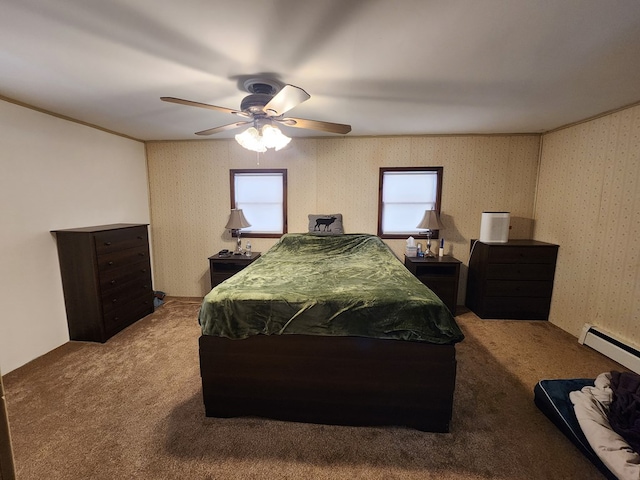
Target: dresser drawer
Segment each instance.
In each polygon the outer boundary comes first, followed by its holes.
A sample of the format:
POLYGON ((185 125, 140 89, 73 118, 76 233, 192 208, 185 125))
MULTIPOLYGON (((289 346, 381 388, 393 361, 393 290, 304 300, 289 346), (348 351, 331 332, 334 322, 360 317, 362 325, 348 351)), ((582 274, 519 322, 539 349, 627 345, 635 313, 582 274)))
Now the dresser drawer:
POLYGON ((134 298, 142 294, 151 292, 151 284, 150 277, 141 276, 103 291, 101 296, 103 305, 103 310, 105 313, 111 310, 112 308, 116 308, 134 298))
POLYGON ((144 278, 151 280, 151 270, 149 258, 147 258, 137 263, 116 268, 109 269, 100 275, 100 286, 103 294, 111 289, 116 288, 135 279, 144 278))
POLYGON ((498 297, 502 296, 515 297, 550 297, 553 289, 553 283, 548 281, 527 281, 523 280, 517 281, 489 280, 486 285, 485 294, 488 297, 498 297))
POLYGON ((100 255, 125 249, 143 246, 148 246, 148 235, 146 226, 142 227, 137 227, 99 232, 95 234, 96 250, 97 254, 100 255))
POLYGON ((139 262, 145 259, 149 260, 149 253, 147 245, 114 252, 98 256, 98 266, 101 276, 111 271, 130 264, 139 262))
POLYGON ((525 246, 511 247, 501 248, 492 248, 488 250, 488 263, 542 263, 555 264, 557 255, 557 248, 553 247, 529 247, 525 246))
POLYGON ((524 279, 531 280, 541 280, 552 281, 554 278, 555 268, 555 264, 539 263, 493 263, 487 264, 485 272, 486 279, 507 280, 520 280, 524 279))
POLYGON ((126 304, 109 312, 104 314, 104 324, 105 332, 110 336, 145 316, 153 312, 153 297, 151 291, 149 293, 135 298, 126 304))
POLYGON ((551 298, 503 297, 485 297, 482 308, 481 314, 481 318, 488 319, 492 318, 497 319, 511 319, 534 320, 547 320, 549 315, 551 298))

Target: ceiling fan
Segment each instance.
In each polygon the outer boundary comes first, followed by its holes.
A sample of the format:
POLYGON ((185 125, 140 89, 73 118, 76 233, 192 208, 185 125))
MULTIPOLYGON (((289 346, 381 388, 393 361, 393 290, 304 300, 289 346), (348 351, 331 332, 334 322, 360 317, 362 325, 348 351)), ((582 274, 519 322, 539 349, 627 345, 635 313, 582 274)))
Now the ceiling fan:
MULTIPOLYGON (((219 111, 232 114, 242 118, 243 120, 197 132, 196 135, 210 135, 246 126, 255 129, 249 133, 256 139, 262 139, 265 134, 270 137, 276 129, 276 134, 286 138, 286 144, 290 140, 277 129, 276 124, 280 124, 290 127, 308 129, 331 133, 345 134, 351 131, 351 126, 342 124, 284 116, 287 112, 310 98, 309 94, 301 88, 288 84, 284 85, 268 79, 260 78, 252 78, 245 81, 243 85, 245 90, 250 94, 242 100, 239 110, 223 107, 172 97, 160 97, 163 101, 219 111)), ((242 144, 238 137, 244 134, 238 134, 235 139, 242 144)), ((272 148, 268 144, 266 148, 272 148)), ((257 148, 262 148, 262 144, 257 148)), ((265 151, 266 149, 256 151, 265 151)))

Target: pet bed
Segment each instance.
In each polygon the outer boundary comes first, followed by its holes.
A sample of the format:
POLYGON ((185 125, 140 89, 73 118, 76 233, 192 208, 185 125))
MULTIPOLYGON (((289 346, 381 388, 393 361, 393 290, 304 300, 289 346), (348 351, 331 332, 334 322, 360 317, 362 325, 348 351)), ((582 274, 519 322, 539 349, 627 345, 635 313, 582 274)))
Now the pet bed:
POLYGON ((611 373, 606 372, 593 379, 573 379, 541 380, 534 388, 534 403, 560 430, 608 479, 615 480, 640 479, 640 457, 619 434, 615 432, 609 421, 608 416, 612 407, 616 409, 615 401, 621 401, 622 395, 615 399, 611 385, 611 373))

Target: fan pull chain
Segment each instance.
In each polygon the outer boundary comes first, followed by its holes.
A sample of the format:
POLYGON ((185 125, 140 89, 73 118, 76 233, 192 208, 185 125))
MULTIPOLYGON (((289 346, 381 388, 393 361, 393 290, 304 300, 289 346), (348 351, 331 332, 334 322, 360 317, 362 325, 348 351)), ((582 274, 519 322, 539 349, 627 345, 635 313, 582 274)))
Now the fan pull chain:
POLYGON ((257 166, 261 165, 260 164, 260 152, 256 152, 257 162, 257 166))

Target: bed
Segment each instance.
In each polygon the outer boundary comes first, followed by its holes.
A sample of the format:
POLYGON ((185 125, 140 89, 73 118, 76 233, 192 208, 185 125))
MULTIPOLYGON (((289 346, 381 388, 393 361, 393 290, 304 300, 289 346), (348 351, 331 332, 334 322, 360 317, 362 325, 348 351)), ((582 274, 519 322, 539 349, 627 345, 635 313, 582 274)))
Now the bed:
POLYGON ((344 425, 401 425, 434 432, 448 432, 451 418, 456 372, 455 344, 464 338, 451 313, 439 298, 411 274, 377 236, 356 234, 318 235, 309 234, 285 234, 276 244, 251 265, 216 287, 204 298, 199 315, 202 334, 199 340, 201 374, 206 415, 216 417, 257 416, 283 420, 344 425))
MULTIPOLYGON (((629 383, 629 377, 635 387, 628 397, 636 399, 640 383, 637 375, 630 373, 606 372, 593 379, 584 378, 540 380, 534 388, 534 403, 581 452, 589 460, 610 480, 637 480, 640 476, 640 456, 619 432, 620 417, 612 423, 609 420, 612 414, 637 418, 638 413, 637 406, 624 399, 629 392, 624 392, 624 385, 629 383)), ((637 432, 638 427, 634 425, 630 430, 637 432)), ((638 433, 634 433, 635 440, 634 445, 637 443, 638 433)))

